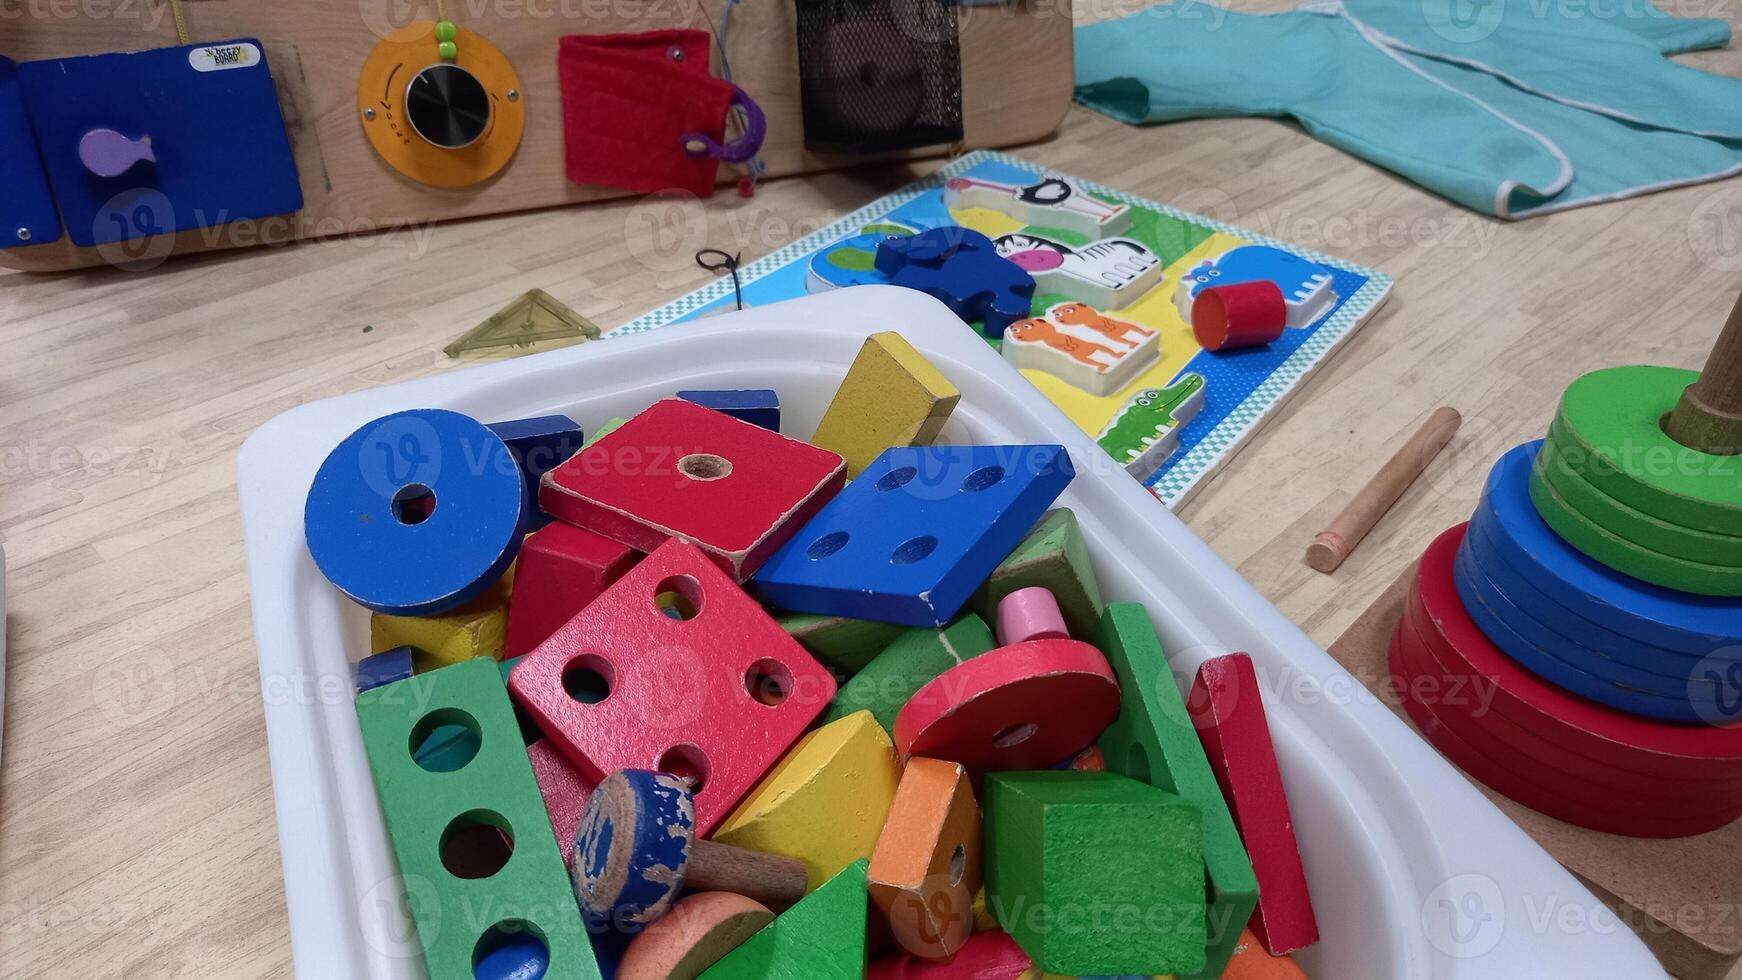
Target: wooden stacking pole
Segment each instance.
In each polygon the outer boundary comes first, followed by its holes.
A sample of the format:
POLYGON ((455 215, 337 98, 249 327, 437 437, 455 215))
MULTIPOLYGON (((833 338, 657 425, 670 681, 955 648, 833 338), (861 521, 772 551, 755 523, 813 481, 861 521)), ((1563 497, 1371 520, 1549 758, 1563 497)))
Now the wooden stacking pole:
POLYGON ((1381 518, 1413 483, 1455 434, 1461 423, 1461 414, 1447 405, 1435 410, 1406 444, 1402 446, 1357 496, 1309 546, 1305 558, 1310 567, 1327 574, 1335 570, 1381 518))
POLYGON ((1664 425, 1665 433, 1683 445, 1713 455, 1742 455, 1742 295, 1738 300, 1706 363, 1699 379, 1686 389, 1664 425))

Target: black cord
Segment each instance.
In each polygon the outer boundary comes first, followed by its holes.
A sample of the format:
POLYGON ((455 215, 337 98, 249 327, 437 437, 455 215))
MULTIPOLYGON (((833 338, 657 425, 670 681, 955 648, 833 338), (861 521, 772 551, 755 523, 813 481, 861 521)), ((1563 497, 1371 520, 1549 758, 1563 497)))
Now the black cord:
POLYGON ((742 298, 741 281, 738 272, 741 254, 730 254, 718 249, 709 248, 698 251, 694 257, 699 267, 714 273, 728 272, 732 277, 736 310, 745 309, 742 298), (712 264, 704 260, 704 256, 718 256, 719 258, 712 264))

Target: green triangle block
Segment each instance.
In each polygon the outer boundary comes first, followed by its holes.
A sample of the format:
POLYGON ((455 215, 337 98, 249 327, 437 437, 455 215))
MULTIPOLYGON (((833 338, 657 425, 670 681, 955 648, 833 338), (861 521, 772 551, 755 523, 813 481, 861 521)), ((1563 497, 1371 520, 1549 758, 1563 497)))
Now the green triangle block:
POLYGON ((565 346, 597 339, 601 336, 600 328, 542 290, 532 289, 445 347, 444 351, 450 358, 475 353, 495 353, 516 354, 565 346))
POLYGON ((1074 513, 1063 507, 1047 513, 994 571, 972 602, 972 606, 986 622, 996 622, 996 606, 1006 595, 1023 588, 1039 586, 1052 591, 1073 638, 1088 641, 1095 636, 1103 609, 1102 598, 1090 564, 1087 546, 1074 513))
POLYGON ((867 882, 868 861, 863 859, 849 865, 704 972, 699 980, 862 980, 866 970, 867 882))

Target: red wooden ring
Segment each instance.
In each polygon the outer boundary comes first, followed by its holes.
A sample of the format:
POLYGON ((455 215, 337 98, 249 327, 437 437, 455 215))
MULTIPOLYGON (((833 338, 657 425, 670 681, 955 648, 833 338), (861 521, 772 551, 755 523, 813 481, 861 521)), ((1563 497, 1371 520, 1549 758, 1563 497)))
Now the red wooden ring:
POLYGON ((1194 335, 1200 346, 1209 351, 1250 347, 1269 343, 1282 335, 1287 323, 1287 304, 1281 288, 1270 280, 1255 280, 1210 288, 1200 291, 1193 301, 1191 319, 1194 335))

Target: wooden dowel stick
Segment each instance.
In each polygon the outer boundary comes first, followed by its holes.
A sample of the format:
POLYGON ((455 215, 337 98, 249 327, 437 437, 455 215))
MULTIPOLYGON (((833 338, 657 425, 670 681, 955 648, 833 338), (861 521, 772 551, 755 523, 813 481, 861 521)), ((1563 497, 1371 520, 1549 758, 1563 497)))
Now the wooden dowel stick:
POLYGON ((1318 534, 1306 552, 1306 562, 1316 570, 1327 574, 1337 568, 1450 440, 1461 424, 1461 415, 1452 407, 1442 407, 1435 410, 1421 426, 1326 529, 1318 534))
POLYGON ((1715 455, 1736 455, 1742 452, 1742 296, 1738 301, 1710 354, 1699 379, 1684 391, 1677 405, 1663 425, 1667 435, 1689 448, 1715 455))
POLYGON ((743 849, 706 840, 696 840, 692 843, 685 878, 685 886, 696 891, 720 890, 734 892, 771 906, 789 907, 805 895, 808 882, 808 871, 804 862, 794 858, 743 849))

